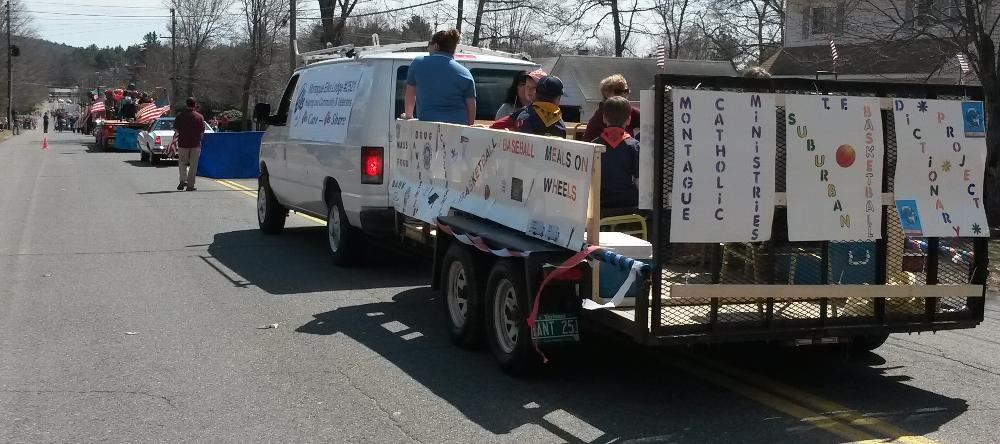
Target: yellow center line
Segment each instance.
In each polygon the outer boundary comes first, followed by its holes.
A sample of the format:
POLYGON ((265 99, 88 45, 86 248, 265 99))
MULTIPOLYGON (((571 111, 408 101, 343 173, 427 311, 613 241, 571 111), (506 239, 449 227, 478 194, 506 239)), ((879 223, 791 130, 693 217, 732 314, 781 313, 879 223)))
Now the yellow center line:
POLYGON ((797 404, 777 395, 755 387, 726 375, 721 372, 693 364, 683 359, 671 360, 665 362, 692 375, 745 397, 749 399, 852 442, 857 442, 873 444, 887 442, 885 440, 820 413, 797 404))
MULTIPOLYGON (((221 179, 213 179, 213 181, 229 188, 235 190, 252 197, 256 198, 258 194, 256 189, 251 188, 233 181, 221 179)), ((323 225, 327 224, 324 220, 305 214, 293 211, 293 213, 300 217, 318 224, 323 225)))
POLYGON ((742 380, 744 384, 752 384, 764 389, 822 412, 826 417, 832 417, 852 426, 861 427, 877 434, 891 439, 910 444, 932 444, 937 442, 916 433, 911 432, 876 418, 864 415, 855 410, 812 394, 746 370, 736 368, 716 361, 689 355, 689 357, 700 365, 742 380))

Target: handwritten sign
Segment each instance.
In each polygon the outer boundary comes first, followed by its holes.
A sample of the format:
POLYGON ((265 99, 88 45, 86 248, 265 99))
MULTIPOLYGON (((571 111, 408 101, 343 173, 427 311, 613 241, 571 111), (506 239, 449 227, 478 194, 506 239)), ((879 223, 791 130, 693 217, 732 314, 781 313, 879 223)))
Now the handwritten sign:
POLYGON ((585 230, 594 154, 599 145, 519 133, 432 122, 398 120, 395 125, 390 161, 391 177, 390 199, 398 212, 429 223, 436 223, 436 218, 456 209, 493 221, 540 239, 575 250, 582 249, 585 230))
POLYGON ((671 199, 670 242, 737 242, 764 241, 770 239, 774 204, 776 120, 774 96, 769 94, 698 91, 674 89, 672 93, 674 112, 674 169, 671 199))
POLYGON ((881 200, 882 170, 884 150, 879 102, 877 98, 815 95, 786 95, 787 196, 789 241, 837 240, 873 240, 881 237, 881 200))
POLYGON ((897 143, 897 162, 894 185, 897 213, 905 234, 915 237, 988 237, 989 233, 982 197, 986 154, 985 125, 982 102, 966 102, 943 100, 909 99, 894 99, 893 106, 897 143))
POLYGON ((355 98, 358 92, 363 68, 357 65, 342 65, 335 64, 301 72, 290 109, 289 136, 294 139, 340 143, 345 141, 355 98))

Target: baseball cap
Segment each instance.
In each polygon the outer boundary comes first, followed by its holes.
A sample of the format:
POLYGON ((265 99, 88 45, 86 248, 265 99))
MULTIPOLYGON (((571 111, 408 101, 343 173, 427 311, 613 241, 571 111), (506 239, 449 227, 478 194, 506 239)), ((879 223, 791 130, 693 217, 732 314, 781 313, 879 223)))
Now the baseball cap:
POLYGON ((537 94, 547 97, 561 97, 563 94, 563 83, 558 77, 552 76, 545 76, 537 81, 536 90, 537 94))

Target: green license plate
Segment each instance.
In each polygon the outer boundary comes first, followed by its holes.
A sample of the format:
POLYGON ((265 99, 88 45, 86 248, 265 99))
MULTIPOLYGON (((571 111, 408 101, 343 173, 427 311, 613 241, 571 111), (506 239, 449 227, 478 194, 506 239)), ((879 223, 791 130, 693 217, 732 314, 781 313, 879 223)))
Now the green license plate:
POLYGON ((565 314, 541 314, 537 319, 532 334, 537 344, 544 344, 574 342, 579 342, 579 326, 578 319, 575 315, 565 314))

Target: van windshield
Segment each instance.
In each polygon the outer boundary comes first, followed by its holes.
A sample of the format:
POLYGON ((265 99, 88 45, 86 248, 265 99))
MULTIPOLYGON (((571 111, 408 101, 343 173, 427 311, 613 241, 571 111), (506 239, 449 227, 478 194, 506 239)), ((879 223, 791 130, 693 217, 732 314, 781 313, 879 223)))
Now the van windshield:
MULTIPOLYGON (((470 68, 475 81, 477 100, 477 120, 494 120, 496 112, 503 103, 508 89, 515 75, 523 69, 500 69, 470 68)), ((404 101, 403 96, 408 69, 408 65, 398 68, 395 101, 395 116, 402 114, 404 109, 404 101)))

